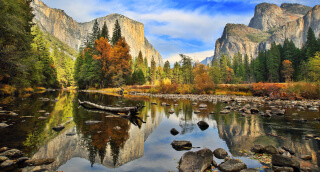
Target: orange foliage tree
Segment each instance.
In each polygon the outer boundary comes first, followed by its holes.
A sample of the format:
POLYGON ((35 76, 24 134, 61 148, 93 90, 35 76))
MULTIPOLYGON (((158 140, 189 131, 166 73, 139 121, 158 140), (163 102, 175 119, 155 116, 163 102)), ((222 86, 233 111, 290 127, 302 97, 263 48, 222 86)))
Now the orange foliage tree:
POLYGON ((285 79, 286 82, 290 82, 293 74, 294 72, 294 70, 292 66, 292 62, 288 60, 284 60, 282 63, 283 69, 281 71, 282 74, 285 79))
POLYGON ((193 72, 195 77, 194 82, 195 80, 195 88, 197 93, 210 93, 210 90, 212 94, 213 93, 214 87, 214 83, 211 78, 208 74, 208 70, 206 66, 202 64, 196 64, 195 69, 194 67, 193 72))
POLYGON ((112 48, 108 41, 108 39, 102 37, 98 40, 96 40, 95 45, 96 50, 98 51, 98 55, 94 55, 93 58, 98 60, 101 62, 102 66, 102 72, 105 80, 110 81, 108 80, 112 81, 107 83, 117 87, 121 86, 128 77, 130 76, 131 72, 131 64, 132 58, 130 54, 129 55, 130 48, 128 44, 126 42, 124 38, 119 39, 115 46, 112 48))

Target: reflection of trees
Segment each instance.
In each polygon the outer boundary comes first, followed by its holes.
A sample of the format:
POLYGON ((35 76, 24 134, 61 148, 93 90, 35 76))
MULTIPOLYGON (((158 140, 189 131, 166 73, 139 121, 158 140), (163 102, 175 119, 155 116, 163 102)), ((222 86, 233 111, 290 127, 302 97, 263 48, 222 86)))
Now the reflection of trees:
POLYGON ((181 133, 182 134, 191 133, 194 129, 196 124, 194 123, 197 123, 192 120, 193 111, 192 110, 192 103, 189 101, 184 101, 183 104, 183 108, 182 106, 183 111, 183 115, 180 116, 179 125, 182 128, 181 133))
MULTIPOLYGON (((76 109, 74 119, 77 125, 78 132, 82 134, 82 138, 84 142, 84 146, 86 146, 88 150, 89 154, 89 159, 93 166, 95 162, 95 158, 98 154, 101 162, 103 162, 107 152, 106 151, 107 146, 109 145, 111 149, 111 155, 113 158, 113 165, 116 166, 118 159, 120 150, 124 147, 125 142, 128 140, 129 136, 130 122, 126 119, 115 117, 104 117, 107 115, 103 113, 92 112, 88 111, 82 108, 78 108, 80 109, 76 109), (83 122, 87 120, 96 120, 103 122, 91 125, 85 125, 83 122)), ((106 96, 101 94, 95 95, 93 96, 87 95, 80 97, 84 100, 88 100, 94 102, 105 101, 104 104, 113 104, 118 101, 116 97, 106 96)), ((97 104, 103 104, 102 102, 97 104)))

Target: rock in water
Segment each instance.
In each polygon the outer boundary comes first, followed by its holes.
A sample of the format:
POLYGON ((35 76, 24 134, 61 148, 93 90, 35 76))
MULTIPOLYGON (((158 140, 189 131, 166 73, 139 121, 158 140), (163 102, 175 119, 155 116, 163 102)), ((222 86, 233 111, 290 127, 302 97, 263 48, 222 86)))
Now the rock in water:
POLYGON ((61 126, 56 126, 52 128, 53 130, 58 132, 64 129, 66 127, 59 125, 61 126))
POLYGON ((7 160, 3 162, 0 164, 0 168, 1 172, 2 170, 6 171, 10 171, 11 170, 14 168, 15 164, 13 160, 7 160))
POLYGON ((207 104, 201 103, 199 106, 199 108, 203 108, 203 109, 207 108, 207 104))
POLYGON ((192 147, 192 143, 189 141, 178 141, 174 140, 171 144, 174 149, 178 151, 186 150, 190 150, 192 147))
POLYGON ((223 150, 225 149, 219 148, 217 150, 216 148, 213 152, 214 156, 219 159, 223 159, 227 157, 228 155, 227 151, 223 150))
POLYGON ((276 147, 272 146, 273 145, 269 145, 267 146, 263 149, 263 153, 270 154, 279 154, 279 153, 276 147))
POLYGON ((259 170, 251 168, 247 169, 244 169, 239 172, 259 172, 259 170))
POLYGON ((247 168, 247 165, 244 163, 234 159, 231 159, 223 163, 221 163, 218 167, 218 169, 225 172, 235 172, 240 171, 247 168))
POLYGON ((262 153, 264 148, 264 146, 262 145, 254 145, 251 149, 250 151, 256 153, 262 153))
POLYGON ((17 149, 10 149, 12 150, 8 150, 0 154, 0 156, 5 156, 11 159, 14 158, 18 158, 23 156, 23 152, 17 149))
POLYGON ((34 166, 47 165, 52 163, 56 160, 52 158, 47 158, 45 159, 36 159, 26 160, 24 163, 25 166, 34 166))
POLYGON ((5 123, 0 123, 0 129, 8 127, 9 125, 5 123))
POLYGON ((197 124, 199 128, 203 131, 207 129, 209 126, 207 122, 203 121, 199 121, 197 124))
POLYGON ((0 163, 5 161, 8 160, 8 157, 4 156, 0 156, 0 163))
POLYGON ((274 154, 273 156, 272 154, 272 165, 275 166, 293 167, 295 169, 299 169, 300 167, 300 163, 296 160, 290 157, 283 155, 278 154, 274 154))
POLYGON ((179 171, 182 172, 190 172, 197 171, 202 172, 208 169, 210 169, 212 161, 213 161, 213 154, 211 150, 209 149, 203 149, 196 152, 191 152, 191 151, 184 153, 179 163, 179 171))
POLYGON ((174 128, 173 127, 170 131, 171 134, 175 136, 176 135, 180 133, 174 128))

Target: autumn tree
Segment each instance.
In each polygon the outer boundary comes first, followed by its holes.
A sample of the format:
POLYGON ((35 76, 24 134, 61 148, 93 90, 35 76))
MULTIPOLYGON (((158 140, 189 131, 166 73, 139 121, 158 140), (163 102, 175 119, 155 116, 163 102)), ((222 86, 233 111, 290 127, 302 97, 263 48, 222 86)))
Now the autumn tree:
POLYGON ((193 72, 195 77, 194 80, 195 88, 197 91, 197 93, 208 93, 214 89, 214 84, 209 75, 208 74, 208 68, 203 64, 196 64, 195 69, 194 67, 193 72))
POLYGON ((282 63, 282 68, 281 72, 283 77, 284 77, 286 82, 290 82, 292 78, 292 76, 294 72, 293 65, 292 67, 292 62, 288 60, 284 60, 282 63))
POLYGON ((111 76, 113 86, 119 87, 119 86, 123 85, 125 80, 127 80, 129 76, 130 76, 132 71, 130 67, 130 61, 132 61, 132 58, 129 52, 130 52, 130 48, 128 44, 126 43, 125 38, 121 37, 118 41, 114 46, 112 49, 112 59, 109 65, 110 66, 108 71, 107 72, 107 76, 111 76))

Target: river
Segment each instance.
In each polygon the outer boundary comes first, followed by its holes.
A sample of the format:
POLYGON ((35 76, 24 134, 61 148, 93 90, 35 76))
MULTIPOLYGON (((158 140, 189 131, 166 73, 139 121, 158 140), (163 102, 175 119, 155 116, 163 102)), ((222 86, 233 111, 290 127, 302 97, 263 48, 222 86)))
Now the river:
MULTIPOLYGON (((9 127, 0 129, 1 142, 0 147, 16 148, 22 150, 29 158, 56 158, 55 163, 39 167, 28 167, 22 171, 31 171, 44 168, 54 171, 158 171, 177 171, 178 161, 186 151, 177 151, 169 144, 175 140, 186 140, 191 141, 194 147, 192 151, 208 148, 212 150, 219 148, 225 149, 232 158, 238 159, 247 164, 248 168, 255 168, 261 171, 268 171, 268 164, 263 164, 258 161, 243 155, 241 151, 250 149, 255 144, 273 145, 277 147, 285 146, 296 152, 297 155, 311 155, 312 159, 309 165, 320 165, 319 149, 320 141, 313 138, 309 139, 305 136, 309 134, 320 136, 320 123, 312 119, 320 117, 319 112, 305 111, 299 111, 295 108, 286 108, 286 115, 267 118, 256 115, 242 115, 238 112, 233 112, 229 114, 222 114, 218 113, 226 106, 230 107, 231 103, 216 102, 204 102, 209 106, 195 115, 194 110, 198 108, 200 102, 192 106, 193 101, 185 100, 176 101, 160 98, 152 98, 145 96, 127 96, 123 97, 98 93, 90 93, 70 91, 53 91, 49 92, 29 94, 21 97, 12 97, 0 98, 1 111, 14 111, 17 116, 0 113, 0 121, 9 124, 9 127), (102 105, 134 106, 140 103, 145 106, 136 118, 122 118, 108 113, 88 110, 79 105, 78 99, 92 102, 102 105), (201 120, 209 123, 209 128, 203 131, 196 124, 201 120), (58 125, 64 125, 65 129, 59 132, 51 129, 58 125), (176 128, 180 133, 174 136, 169 133, 172 128, 176 128), (101 121, 100 123, 89 125, 84 123, 89 120, 101 121), (298 122, 297 118, 305 118, 307 122, 298 122), (169 106, 161 106, 162 101, 171 105, 169 106), (295 112, 299 114, 296 116, 290 115, 295 112), (173 108, 174 113, 168 113, 173 108), (213 110, 216 114, 210 114, 213 110), (157 105, 150 104, 156 102, 157 105)), ((244 102, 237 104, 242 106, 251 102, 244 102)), ((267 105, 259 109, 265 111, 267 105)), ((223 162, 215 158, 218 163, 223 162)))

